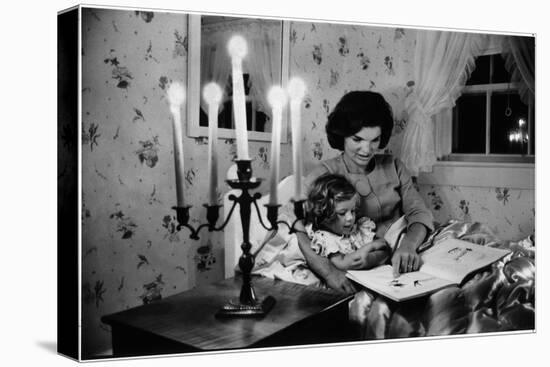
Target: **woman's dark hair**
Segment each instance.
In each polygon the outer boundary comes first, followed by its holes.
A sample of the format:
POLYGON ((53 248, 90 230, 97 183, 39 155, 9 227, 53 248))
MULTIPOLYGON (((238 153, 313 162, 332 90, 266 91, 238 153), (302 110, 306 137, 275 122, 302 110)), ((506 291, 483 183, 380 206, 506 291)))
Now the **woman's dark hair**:
POLYGON ((391 108, 382 95, 378 93, 369 91, 353 91, 344 95, 329 115, 326 127, 326 132, 329 144, 332 148, 344 151, 344 139, 358 133, 363 127, 380 127, 381 131, 380 148, 385 148, 390 138, 393 126, 393 116, 391 108))
POLYGON ((314 230, 320 229, 323 223, 330 221, 336 216, 335 209, 335 203, 352 199, 356 192, 355 188, 344 176, 336 174, 325 174, 315 179, 311 185, 307 196, 306 207, 306 223, 311 223, 314 230))

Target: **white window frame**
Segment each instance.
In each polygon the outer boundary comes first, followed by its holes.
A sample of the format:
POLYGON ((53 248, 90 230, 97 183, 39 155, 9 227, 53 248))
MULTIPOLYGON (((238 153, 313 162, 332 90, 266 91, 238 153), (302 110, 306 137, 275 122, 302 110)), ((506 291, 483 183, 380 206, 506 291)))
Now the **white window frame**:
MULTIPOLYGON (((494 92, 519 91, 519 83, 493 83, 491 84, 486 84, 468 85, 464 87, 461 95, 486 93, 486 108, 485 145, 485 152, 477 154, 459 153, 452 153, 453 128, 449 129, 448 134, 450 134, 449 140, 451 143, 450 153, 440 158, 439 161, 466 162, 480 163, 484 162, 491 163, 521 163, 534 164, 534 154, 531 154, 533 138, 528 141, 527 154, 523 155, 519 154, 504 154, 490 153, 491 110, 491 97, 494 92)), ((534 111, 533 110, 533 104, 528 104, 528 119, 527 123, 529 137, 533 136, 532 132, 534 111)), ((502 53, 500 47, 493 46, 478 56, 485 56, 498 54, 502 53)), ((452 126, 453 113, 451 112, 446 118, 451 117, 450 126, 452 126)), ((492 75, 492 70, 493 64, 491 62, 489 71, 492 75)), ((436 130, 438 126, 436 123, 436 130)))
MULTIPOLYGON (((199 121, 199 108, 201 95, 200 86, 200 53, 201 31, 201 14, 189 14, 188 19, 188 60, 187 83, 188 88, 187 103, 187 135, 190 137, 208 137, 208 127, 200 126, 199 121)), ((289 78, 290 48, 290 21, 286 20, 281 20, 281 78, 280 83, 283 88, 287 86, 289 78)), ((281 144, 290 143, 289 134, 288 122, 290 119, 290 112, 288 107, 282 117, 281 134, 281 144)), ((261 132, 248 130, 247 135, 249 141, 271 141, 272 136, 272 132, 261 132)), ((220 128, 218 131, 218 139, 235 139, 235 129, 220 128)))

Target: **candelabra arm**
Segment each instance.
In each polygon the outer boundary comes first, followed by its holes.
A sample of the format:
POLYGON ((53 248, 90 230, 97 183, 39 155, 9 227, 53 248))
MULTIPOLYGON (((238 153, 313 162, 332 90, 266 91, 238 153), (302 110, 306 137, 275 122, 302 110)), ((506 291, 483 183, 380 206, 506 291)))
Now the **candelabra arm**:
POLYGON ((229 199, 233 200, 233 204, 227 216, 221 226, 217 227, 215 227, 211 230, 216 231, 220 231, 224 229, 228 223, 231 218, 233 212, 238 202, 237 203, 236 198, 234 195, 230 195, 229 199))
MULTIPOLYGON (((223 229, 227 223, 227 220, 220 229, 216 229, 215 225, 219 217, 219 211, 220 205, 209 205, 205 204, 207 211, 207 219, 208 223, 201 224, 195 229, 189 222, 190 217, 189 212, 191 206, 177 207, 172 207, 176 212, 176 216, 178 224, 176 229, 179 231, 184 227, 188 228, 190 232, 190 238, 194 240, 200 239, 198 235, 203 228, 208 228, 210 232, 217 230, 223 229)), ((228 217, 230 217, 234 207, 236 204, 235 202, 228 217)))
MULTIPOLYGON (((257 214, 259 219, 259 221, 263 228, 269 231, 275 230, 277 229, 276 222, 271 222, 272 226, 270 227, 267 226, 262 219, 263 217, 261 214, 260 209, 255 199, 253 202, 256 209, 257 214)), ((268 207, 268 212, 270 209, 269 205, 265 205, 268 207)), ((275 212, 275 220, 277 216, 277 212, 275 212)), ((275 206, 275 210, 277 210, 278 206, 275 206)), ((268 214, 268 218, 270 217, 268 214)))
POLYGON ((267 216, 270 223, 272 227, 268 227, 264 222, 261 215, 259 207, 256 201, 254 202, 260 223, 266 230, 270 231, 277 230, 279 224, 286 225, 289 229, 290 234, 294 233, 298 231, 295 227, 298 221, 302 220, 305 218, 303 205, 306 200, 295 200, 294 203, 294 212, 296 219, 290 224, 285 221, 277 221, 278 213, 278 209, 281 205, 268 204, 264 205, 267 207, 267 216))
POLYGON ((199 231, 201 227, 197 230, 189 224, 189 217, 190 219, 189 211, 192 206, 185 206, 181 207, 175 206, 171 208, 176 211, 176 217, 178 224, 176 228, 178 232, 184 227, 188 228, 190 232, 190 239, 199 239, 198 235, 198 231, 199 231))

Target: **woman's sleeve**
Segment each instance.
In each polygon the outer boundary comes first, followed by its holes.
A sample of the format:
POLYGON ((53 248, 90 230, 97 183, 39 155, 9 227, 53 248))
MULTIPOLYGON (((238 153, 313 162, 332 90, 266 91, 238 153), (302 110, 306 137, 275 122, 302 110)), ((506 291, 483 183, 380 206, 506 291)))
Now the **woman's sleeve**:
POLYGON ((400 181, 400 193, 402 201, 402 208, 408 223, 408 227, 414 223, 422 223, 429 231, 433 231, 434 227, 433 220, 433 216, 430 210, 426 206, 421 196, 415 187, 411 177, 403 163, 397 159, 395 159, 395 166, 398 177, 400 181))

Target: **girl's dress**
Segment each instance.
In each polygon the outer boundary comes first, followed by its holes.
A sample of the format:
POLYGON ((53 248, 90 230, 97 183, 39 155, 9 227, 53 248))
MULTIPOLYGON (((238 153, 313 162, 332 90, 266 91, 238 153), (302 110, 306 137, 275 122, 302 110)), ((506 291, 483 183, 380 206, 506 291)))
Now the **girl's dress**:
POLYGON ((348 254, 353 252, 365 245, 373 241, 376 233, 375 231, 376 227, 375 223, 367 217, 362 217, 356 222, 349 235, 338 235, 326 230, 313 230, 311 224, 306 226, 306 230, 309 238, 311 239, 311 247, 316 253, 324 257, 329 257, 330 255, 335 253, 348 254))

